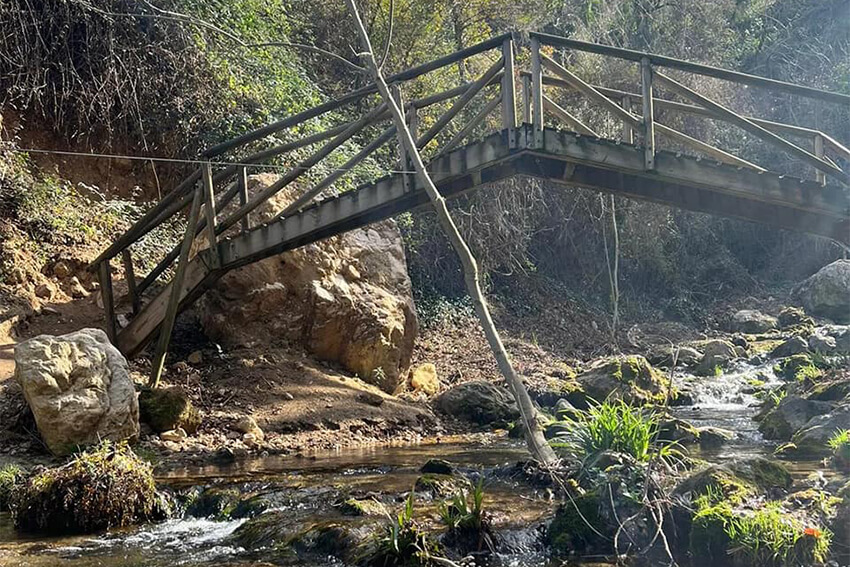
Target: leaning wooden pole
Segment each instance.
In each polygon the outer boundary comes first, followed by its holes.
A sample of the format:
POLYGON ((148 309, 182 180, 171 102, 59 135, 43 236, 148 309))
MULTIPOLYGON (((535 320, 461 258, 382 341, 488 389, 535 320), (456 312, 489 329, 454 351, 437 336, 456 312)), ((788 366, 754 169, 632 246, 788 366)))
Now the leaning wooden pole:
POLYGON ((361 57, 372 74, 381 95, 391 112, 393 121, 409 154, 416 173, 437 213, 439 219, 463 265, 466 286, 475 306, 477 314, 500 370, 509 386, 519 407, 529 450, 536 459, 547 464, 555 461, 556 457, 552 449, 547 443, 537 421, 537 412, 520 377, 515 372, 493 322, 484 296, 480 286, 477 264, 474 257, 451 218, 444 199, 428 174, 404 118, 404 114, 397 104, 375 61, 369 37, 360 17, 354 0, 345 0, 356 23, 363 50, 361 57))

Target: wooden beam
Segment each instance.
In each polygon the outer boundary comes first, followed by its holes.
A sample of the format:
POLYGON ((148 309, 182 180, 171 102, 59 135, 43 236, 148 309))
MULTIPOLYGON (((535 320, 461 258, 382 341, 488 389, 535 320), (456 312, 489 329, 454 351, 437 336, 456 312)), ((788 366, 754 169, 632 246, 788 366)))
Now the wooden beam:
POLYGON ((522 91, 523 123, 531 123, 531 97, 532 99, 531 90, 531 80, 530 75, 522 74, 522 91))
MULTIPOLYGON (((816 134, 813 139, 813 145, 814 155, 820 159, 824 159, 824 139, 822 135, 816 134)), ((822 185, 826 185, 826 176, 824 172, 818 169, 815 170, 816 176, 816 180, 822 185)))
POLYGON ((202 167, 203 192, 204 202, 204 211, 206 223, 207 237, 209 242, 210 260, 213 263, 210 267, 214 269, 220 267, 220 263, 217 252, 216 221, 216 214, 212 168, 210 162, 205 162, 202 167))
POLYGON ((466 123, 440 150, 436 155, 434 159, 443 155, 452 149, 458 144, 486 119, 489 114, 499 106, 502 101, 500 95, 495 96, 482 107, 475 116, 466 123))
POLYGON ((297 198, 274 217, 270 223, 289 216, 310 204, 315 198, 339 179, 350 172, 350 170, 386 143, 396 135, 396 128, 392 126, 387 129, 368 145, 364 147, 357 153, 303 195, 297 198))
POLYGON ((376 119, 386 111, 386 105, 382 103, 371 111, 350 125, 346 130, 335 137, 316 152, 304 160, 284 175, 277 181, 254 196, 249 202, 242 206, 229 217, 221 222, 216 231, 219 235, 234 225, 244 217, 283 188, 302 176, 314 166, 365 127, 376 122, 376 119))
POLYGON ((765 172, 767 170, 748 161, 685 134, 679 131, 659 123, 655 123, 655 128, 657 132, 668 138, 705 154, 721 162, 740 167, 745 167, 756 171, 765 172))
POLYGON ((543 85, 542 80, 543 76, 540 47, 540 43, 538 39, 532 37, 531 44, 531 52, 532 62, 531 69, 531 78, 532 86, 531 90, 532 104, 533 139, 535 147, 542 147, 545 122, 543 114, 543 85))
POLYGON ((485 73, 478 79, 473 84, 452 106, 449 110, 445 113, 416 141, 418 149, 424 148, 462 109, 474 96, 483 89, 504 66, 504 58, 500 57, 498 61, 491 65, 485 73))
POLYGON ((643 108, 642 115, 642 126, 643 140, 645 155, 645 168, 650 171, 654 169, 655 157, 655 124, 653 102, 653 72, 649 58, 642 58, 640 63, 641 73, 642 104, 643 108))
MULTIPOLYGON (((407 151, 404 147, 402 138, 396 131, 397 143, 396 151, 397 155, 397 168, 402 171, 407 169, 408 165, 408 158, 407 151)), ((405 109, 405 105, 399 83, 393 83, 390 87, 395 103, 401 109, 405 109)))
POLYGON ((597 133, 583 123, 577 118, 561 107, 551 99, 544 95, 543 98, 543 105, 545 109, 567 124, 574 132, 584 135, 599 137, 597 133))
POLYGON ((548 45, 552 45, 571 48, 577 50, 638 62, 646 57, 653 66, 673 68, 705 76, 797 95, 844 105, 850 104, 850 95, 828 91, 715 67, 686 61, 654 54, 565 38, 537 32, 530 32, 530 37, 548 45))
POLYGON ((515 74, 513 44, 512 39, 507 39, 503 42, 502 49, 502 57, 504 61, 504 71, 502 81, 501 93, 502 115, 502 128, 511 130, 517 127, 516 107, 515 74))
POLYGON ((710 99, 703 96, 682 84, 660 73, 654 75, 664 87, 708 109, 717 115, 725 118, 751 134, 779 148, 821 171, 830 174, 845 183, 850 184, 850 177, 841 170, 835 167, 811 153, 784 139, 710 99))
POLYGON ((140 298, 137 292, 135 272, 133 266, 132 255, 129 248, 122 251, 122 258, 126 281, 128 286, 128 296, 130 300, 133 314, 138 313, 141 305, 140 298))
MULTIPOLYGON (((630 144, 634 144, 634 129, 627 123, 623 122, 622 129, 622 137, 624 142, 630 144)), ((623 109, 630 113, 632 112, 632 108, 631 97, 627 96, 623 96, 621 99, 621 105, 623 109)))
POLYGON ((544 54, 541 54, 541 60, 543 65, 552 72, 571 84, 575 89, 613 114, 618 118, 637 129, 642 128, 642 121, 622 108, 581 79, 544 54))
MULTIPOLYGON (((237 176, 237 183, 239 199, 239 207, 244 206, 248 200, 248 181, 247 168, 244 166, 240 166, 237 176)), ((250 218, 248 214, 241 220, 241 227, 242 231, 246 231, 250 229, 250 218)))
POLYGON ((200 184, 196 189, 190 211, 187 225, 182 242, 176 272, 171 284, 169 298, 165 315, 160 326, 160 332, 156 350, 151 363, 151 372, 148 384, 153 388, 158 387, 161 377, 182 293, 189 256, 195 235, 195 226, 198 221, 204 190, 200 184))
POLYGON ((114 344, 117 336, 117 328, 115 312, 111 270, 108 258, 98 265, 99 280, 105 318, 106 333, 110 341, 114 344))

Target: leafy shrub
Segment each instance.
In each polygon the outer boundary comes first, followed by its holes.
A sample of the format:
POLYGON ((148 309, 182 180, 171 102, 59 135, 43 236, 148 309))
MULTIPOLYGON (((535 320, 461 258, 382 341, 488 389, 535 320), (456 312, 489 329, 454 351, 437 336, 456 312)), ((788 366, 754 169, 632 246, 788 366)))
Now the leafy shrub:
POLYGON ((65 465, 35 474, 12 491, 10 506, 16 528, 27 531, 54 533, 88 533, 108 528, 121 527, 141 522, 164 519, 167 514, 166 506, 155 486, 151 466, 137 457, 126 444, 103 442, 95 448, 80 454, 65 465))

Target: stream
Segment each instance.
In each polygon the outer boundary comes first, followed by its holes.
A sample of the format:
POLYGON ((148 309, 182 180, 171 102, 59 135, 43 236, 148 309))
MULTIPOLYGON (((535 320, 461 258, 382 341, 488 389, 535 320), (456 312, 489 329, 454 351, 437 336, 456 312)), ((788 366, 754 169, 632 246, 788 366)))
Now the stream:
MULTIPOLYGON (((279 456, 256 458, 227 465, 213 465, 158 470, 158 482, 179 494, 199 485, 233 487, 244 493, 275 492, 273 511, 285 511, 284 522, 291 523, 293 531, 330 521, 356 522, 376 521, 342 516, 334 503, 352 494, 359 498, 379 496, 395 510, 401 508, 404 496, 418 479, 420 467, 430 458, 447 459, 473 480, 482 474, 486 483, 485 505, 497 529, 508 545, 495 564, 510 567, 530 567, 548 564, 540 539, 541 527, 556 509, 547 492, 518 486, 505 475, 495 474, 527 456, 523 443, 491 435, 483 435, 433 444, 363 448, 303 457, 279 456)), ((98 535, 51 538, 29 536, 15 532, 8 513, 0 513, 0 562, 1 566, 128 567, 286 565, 344 566, 341 561, 330 556, 320 560, 294 557, 282 561, 279 556, 264 556, 263 549, 246 550, 235 543, 232 534, 246 519, 220 521, 190 517, 98 535)), ((714 426, 733 431, 736 438, 719 449, 703 452, 697 447, 688 448, 691 455, 715 462, 758 455, 769 456, 774 446, 763 439, 754 422, 758 402, 752 384, 754 379, 769 386, 779 383, 770 365, 739 364, 718 377, 699 378, 684 374, 676 375, 676 385, 687 385, 695 405, 673 408, 674 415, 698 426, 714 426)), ((436 501, 423 497, 416 500, 416 515, 437 526, 436 501)), ((818 462, 795 462, 789 467, 798 481, 819 467, 818 462)))

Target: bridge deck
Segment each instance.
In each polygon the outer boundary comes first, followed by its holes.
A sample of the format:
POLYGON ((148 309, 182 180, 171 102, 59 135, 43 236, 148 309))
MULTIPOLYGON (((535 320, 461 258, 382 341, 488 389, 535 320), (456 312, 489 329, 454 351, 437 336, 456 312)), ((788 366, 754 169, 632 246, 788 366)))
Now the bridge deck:
MULTIPOLYGON (((533 126, 525 124, 516 129, 506 130, 455 150, 429 164, 435 183, 447 199, 489 183, 521 174, 561 185, 587 188, 716 215, 747 220, 823 236, 850 245, 850 197, 842 187, 742 168, 659 150, 653 171, 645 171, 643 148, 546 128, 541 144, 535 144, 533 126)), ((327 199, 287 218, 243 232, 218 244, 220 267, 212 268, 204 253, 190 262, 181 294, 180 309, 186 308, 227 271, 341 233, 412 210, 429 202, 423 188, 408 174, 396 174, 334 198, 327 199)), ((117 335, 117 346, 127 355, 135 354, 152 338, 164 317, 170 293, 170 283, 117 335)))

